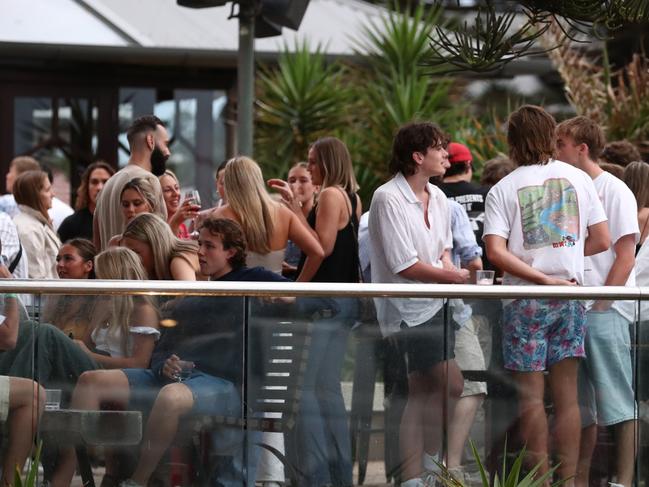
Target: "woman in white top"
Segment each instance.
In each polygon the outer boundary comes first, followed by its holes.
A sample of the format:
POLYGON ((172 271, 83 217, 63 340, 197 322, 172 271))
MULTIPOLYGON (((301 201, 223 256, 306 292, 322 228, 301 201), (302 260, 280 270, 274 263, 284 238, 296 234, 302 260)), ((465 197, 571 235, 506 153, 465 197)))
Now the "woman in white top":
MULTIPOLYGON (((86 341, 75 340, 86 353, 105 368, 143 368, 148 366, 155 343, 160 334, 158 330, 159 314, 151 298, 147 296, 102 296, 97 301, 94 308, 91 330, 86 341)), ((95 274, 98 279, 133 280, 146 280, 147 276, 139 258, 133 251, 123 247, 111 247, 95 257, 95 274)))
MULTIPOLYGON (((90 343, 74 340, 87 354, 107 369, 134 368, 146 368, 149 364, 155 343, 160 334, 158 330, 159 318, 158 312, 149 296, 107 296, 99 298, 94 311, 93 329, 90 335, 90 343)), ((95 271, 97 279, 113 279, 146 280, 147 276, 138 256, 132 251, 123 247, 111 247, 95 257, 95 271)), ((73 393, 70 407, 74 409, 97 410, 113 390, 106 378, 110 379, 112 371, 102 370, 84 372, 79 379, 73 393)), ((75 470, 76 461, 73 448, 69 448, 61 451, 61 458, 52 479, 52 486, 69 486, 75 470)))
POLYGON ((211 216, 218 218, 227 218, 238 222, 242 227, 247 243, 247 259, 246 263, 247 267, 262 266, 274 272, 281 273, 285 250, 288 240, 294 242, 305 255, 320 259, 324 257, 323 249, 317 240, 293 212, 278 202, 273 201, 266 189, 261 170, 255 161, 247 157, 239 156, 228 161, 224 174, 224 184, 227 204, 214 210, 211 216))
POLYGON ((14 218, 22 246, 28 258, 28 277, 32 279, 57 279, 56 264, 56 257, 61 243, 53 227, 47 211, 52 205, 53 194, 51 185, 45 172, 38 170, 36 171, 27 171, 19 175, 13 185, 13 193, 20 211, 14 218))

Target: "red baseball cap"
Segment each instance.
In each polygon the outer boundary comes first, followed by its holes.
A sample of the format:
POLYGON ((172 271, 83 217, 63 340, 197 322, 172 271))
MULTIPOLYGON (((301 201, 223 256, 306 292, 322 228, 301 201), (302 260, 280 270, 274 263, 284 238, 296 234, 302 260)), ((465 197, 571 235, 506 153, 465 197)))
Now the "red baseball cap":
POLYGON ((447 148, 448 155, 448 159, 451 164, 456 163, 468 162, 472 162, 472 157, 471 153, 468 148, 464 145, 459 143, 451 142, 447 148))

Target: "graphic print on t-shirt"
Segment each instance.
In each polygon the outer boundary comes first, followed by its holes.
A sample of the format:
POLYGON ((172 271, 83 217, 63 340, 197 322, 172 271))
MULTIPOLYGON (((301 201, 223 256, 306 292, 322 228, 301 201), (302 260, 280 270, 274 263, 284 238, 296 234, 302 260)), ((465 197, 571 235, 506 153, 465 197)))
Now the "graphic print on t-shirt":
POLYGON ((552 246, 553 248, 572 247, 578 241, 580 224, 577 192, 569 180, 563 178, 547 179, 542 185, 524 187, 518 190, 518 200, 521 212, 521 219, 523 235, 523 245, 526 250, 532 250, 552 246))

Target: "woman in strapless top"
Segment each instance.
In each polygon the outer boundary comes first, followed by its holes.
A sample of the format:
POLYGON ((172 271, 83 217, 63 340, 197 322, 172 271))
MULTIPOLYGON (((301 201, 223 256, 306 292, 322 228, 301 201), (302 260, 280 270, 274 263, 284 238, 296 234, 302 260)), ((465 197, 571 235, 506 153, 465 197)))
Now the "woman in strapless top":
MULTIPOLYGON (((291 210, 280 203, 273 200, 267 191, 260 167, 253 159, 240 156, 229 160, 225 168, 223 181, 227 204, 214 210, 212 216, 234 220, 240 224, 247 241, 247 254, 246 263, 247 267, 259 266, 281 275, 286 246, 289 240, 295 243, 303 253, 317 259, 321 259, 325 256, 322 247, 316 238, 291 210)), ((276 485, 284 482, 283 466, 268 450, 262 449, 258 463, 256 480, 264 485, 276 485)), ((262 442, 284 453, 284 442, 282 433, 264 433, 262 442)))
POLYGON ((281 273, 284 253, 288 240, 294 242, 305 255, 320 259, 324 257, 322 246, 309 230, 292 211, 280 203, 273 200, 266 189, 260 167, 255 161, 247 157, 240 156, 232 159, 225 165, 224 182, 227 204, 213 211, 211 216, 231 219, 238 222, 241 226, 247 241, 247 267, 261 266, 274 272, 281 273))

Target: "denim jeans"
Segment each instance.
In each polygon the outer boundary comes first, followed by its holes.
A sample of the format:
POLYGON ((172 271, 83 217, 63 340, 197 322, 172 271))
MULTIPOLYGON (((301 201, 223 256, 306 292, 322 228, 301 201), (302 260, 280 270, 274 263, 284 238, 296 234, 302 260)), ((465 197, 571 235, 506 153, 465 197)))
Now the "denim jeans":
POLYGON ((337 309, 330 317, 327 312, 322 314, 327 318, 316 319, 313 323, 311 342, 305 373, 302 399, 293 438, 298 463, 297 467, 304 475, 303 481, 305 485, 317 487, 329 484, 336 486, 352 486, 352 470, 351 447, 348 422, 341 389, 341 371, 346 350, 349 331, 355 321, 357 313, 357 301, 353 299, 334 299, 337 309))

